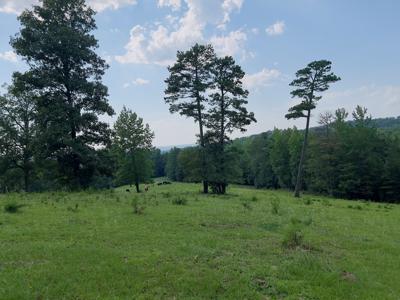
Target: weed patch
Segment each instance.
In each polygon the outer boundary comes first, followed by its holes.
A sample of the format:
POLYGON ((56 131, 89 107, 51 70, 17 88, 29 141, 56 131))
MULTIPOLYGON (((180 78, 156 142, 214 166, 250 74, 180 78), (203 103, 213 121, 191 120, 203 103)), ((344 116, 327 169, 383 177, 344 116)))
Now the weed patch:
POLYGON ((181 197, 177 197, 172 200, 172 204, 177 205, 187 205, 188 202, 186 198, 181 197))
POLYGON ((25 206, 26 205, 20 204, 18 204, 14 202, 10 203, 5 204, 4 209, 5 212, 10 213, 17 213, 20 209, 21 208, 25 206))

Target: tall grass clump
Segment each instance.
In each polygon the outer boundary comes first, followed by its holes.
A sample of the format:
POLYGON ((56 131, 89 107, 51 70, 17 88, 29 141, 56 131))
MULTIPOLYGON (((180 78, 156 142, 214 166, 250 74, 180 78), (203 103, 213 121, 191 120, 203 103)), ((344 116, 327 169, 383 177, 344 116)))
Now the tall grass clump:
POLYGON ((140 204, 137 198, 134 198, 132 201, 132 203, 133 213, 139 215, 143 214, 145 209, 145 206, 141 205, 140 204))
POLYGON ((272 214, 277 215, 279 214, 280 208, 280 204, 279 200, 275 199, 273 199, 271 203, 271 210, 272 214))
POLYGON ((172 204, 177 205, 186 205, 188 201, 187 200, 186 198, 181 197, 177 197, 172 200, 172 204))
POLYGON ((284 236, 284 238, 282 242, 282 246, 287 249, 294 249, 303 246, 304 240, 304 235, 300 227, 295 225, 292 225, 286 232, 284 236))

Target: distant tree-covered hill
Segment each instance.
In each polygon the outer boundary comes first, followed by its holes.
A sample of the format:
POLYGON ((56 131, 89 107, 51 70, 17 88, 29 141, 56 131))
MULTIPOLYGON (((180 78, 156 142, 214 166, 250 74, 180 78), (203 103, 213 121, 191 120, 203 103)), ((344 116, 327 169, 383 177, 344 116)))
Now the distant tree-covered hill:
MULTIPOLYGON (((400 130, 400 116, 397 117, 379 118, 372 119, 372 124, 376 127, 383 130, 400 130)), ((235 139, 235 143, 243 143, 263 134, 272 134, 272 130, 260 133, 235 139)), ((163 152, 168 152, 173 148, 177 148, 182 149, 196 146, 193 144, 186 144, 184 145, 179 145, 169 146, 157 147, 163 152)), ((323 126, 312 127, 310 131, 318 131, 323 130, 323 126)), ((348 121, 351 125, 354 121, 348 121)))
MULTIPOLYGON (((400 132, 400 116, 396 117, 380 118, 371 119, 372 125, 379 129, 392 131, 399 130, 400 132)), ((244 143, 255 138, 255 137, 259 136, 263 134, 268 134, 266 135, 272 134, 273 130, 271 130, 257 134, 243 137, 235 139, 235 143, 244 143)), ((317 127, 313 127, 309 130, 316 132, 323 130, 323 126, 315 126, 317 127)), ((351 124, 355 122, 353 121, 348 121, 347 123, 351 124)))

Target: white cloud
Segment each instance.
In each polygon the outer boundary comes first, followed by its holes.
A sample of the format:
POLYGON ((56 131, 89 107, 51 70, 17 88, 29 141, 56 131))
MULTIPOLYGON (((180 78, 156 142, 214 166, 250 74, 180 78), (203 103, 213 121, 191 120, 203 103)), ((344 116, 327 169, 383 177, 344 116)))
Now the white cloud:
POLYGON ((370 114, 371 113, 373 117, 385 117, 399 115, 400 107, 400 86, 388 85, 381 86, 373 85, 366 85, 356 88, 339 91, 335 91, 327 92, 324 96, 318 107, 319 110, 324 111, 329 110, 333 111, 340 107, 344 107, 347 111, 353 111, 356 105, 360 105, 367 108, 370 114))
MULTIPOLYGON (((0 0, 0 12, 6 13, 19 14, 24 10, 32 7, 32 5, 36 5, 40 2, 37 0, 0 0)), ((89 0, 88 3, 93 9, 100 12, 109 9, 118 9, 123 6, 128 5, 133 5, 137 4, 137 0, 89 0)))
MULTIPOLYGON (((148 64, 166 65, 170 64, 174 61, 177 50, 187 49, 197 42, 201 43, 208 42, 204 35, 205 27, 209 24, 220 26, 229 22, 230 14, 236 9, 240 9, 244 0, 184 0, 187 8, 183 15, 177 20, 171 17, 167 18, 166 24, 158 24, 152 27, 145 27, 137 25, 132 28, 129 41, 125 47, 125 54, 121 55, 115 57, 118 62, 123 63, 148 64)), ((214 40, 221 50, 227 49, 223 46, 233 39, 239 42, 243 39, 243 33, 239 34, 237 31, 236 36, 218 37, 214 36, 214 40)), ((164 6, 171 1, 161 1, 164 6)))
POLYGON ((145 79, 139 78, 136 79, 132 81, 134 82, 131 82, 135 85, 145 85, 150 83, 150 81, 145 79))
POLYGON ((12 51, 7 51, 3 53, 0 53, 0 58, 1 60, 5 60, 11 62, 16 62, 18 61, 16 53, 12 51))
POLYGON ((257 28, 252 28, 251 31, 251 33, 255 34, 253 35, 258 35, 259 33, 259 29, 257 28))
POLYGON ((241 54, 244 59, 246 56, 246 52, 244 49, 244 45, 247 39, 247 34, 240 30, 230 32, 227 36, 214 36, 209 40, 214 47, 217 54, 222 55, 226 55, 233 56, 237 54, 241 54))
POLYGON ((93 9, 99 12, 103 11, 107 9, 112 9, 116 10, 122 7, 123 6, 131 5, 135 5, 137 4, 137 0, 89 0, 88 3, 93 9))
POLYGON ((273 81, 277 79, 281 76, 281 72, 279 70, 275 69, 271 69, 263 68, 261 71, 253 74, 246 74, 244 78, 243 77, 243 82, 244 86, 248 89, 256 89, 270 85, 273 81))
POLYGON ((131 86, 132 85, 139 86, 146 85, 150 83, 150 81, 142 78, 138 78, 134 79, 131 83, 126 83, 122 86, 125 88, 127 88, 131 86))
POLYGON ((174 10, 179 10, 181 6, 181 0, 158 0, 158 6, 161 7, 165 7, 163 6, 170 7, 174 10))
POLYGON ((219 26, 220 28, 225 29, 226 23, 228 23, 230 20, 230 14, 235 10, 240 10, 243 4, 244 0, 224 0, 222 4, 222 6, 224 13, 223 21, 219 26))
POLYGON ((285 26, 285 22, 281 21, 279 21, 269 26, 266 30, 267 34, 271 36, 275 36, 283 34, 285 30, 286 24, 285 26))

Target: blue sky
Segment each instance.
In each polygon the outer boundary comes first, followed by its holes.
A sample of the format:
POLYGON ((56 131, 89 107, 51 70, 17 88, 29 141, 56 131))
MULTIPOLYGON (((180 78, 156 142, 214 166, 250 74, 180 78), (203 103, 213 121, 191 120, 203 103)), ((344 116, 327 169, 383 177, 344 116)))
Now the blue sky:
MULTIPOLYGON (((342 77, 342 81, 336 84, 325 94, 313 116, 313 125, 317 123, 319 113, 341 107, 351 110, 358 104, 366 106, 374 117, 400 116, 400 0, 365 1, 361 0, 159 0, 90 0, 87 2, 99 12, 96 17, 98 28, 95 34, 101 44, 97 52, 109 62, 110 66, 103 80, 109 88, 109 101, 118 113, 124 105, 139 113, 155 132, 155 145, 159 146, 194 143, 197 127, 192 121, 170 114, 163 100, 164 80, 167 76, 166 66, 173 62, 176 51, 187 49, 196 42, 203 43, 212 43, 220 55, 233 55, 246 72, 245 85, 250 90, 249 109, 255 112, 258 123, 250 126, 247 135, 273 129, 293 126, 304 127, 303 121, 288 121, 283 117, 295 100, 291 99, 289 83, 293 78, 295 72, 313 60, 328 59, 332 61, 334 72, 342 77)), ((22 10, 29 7, 38 0, 0 0, 0 83, 9 83, 13 70, 24 70, 24 63, 12 51, 8 43, 10 37, 18 31, 17 15, 22 10)))

